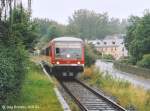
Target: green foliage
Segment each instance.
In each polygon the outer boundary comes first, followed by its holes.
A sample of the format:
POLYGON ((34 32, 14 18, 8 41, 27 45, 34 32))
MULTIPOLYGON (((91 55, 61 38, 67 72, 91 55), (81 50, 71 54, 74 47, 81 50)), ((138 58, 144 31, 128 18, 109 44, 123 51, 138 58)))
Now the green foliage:
POLYGON ((96 57, 92 49, 89 45, 86 45, 85 48, 85 66, 89 66, 88 67, 94 64, 96 60, 96 57))
POLYGON ((0 99, 0 104, 4 103, 8 103, 11 97, 13 96, 17 96, 18 92, 19 93, 21 86, 21 84, 24 78, 25 70, 26 53, 25 52, 23 49, 24 49, 21 45, 17 44, 19 45, 17 46, 12 45, 8 47, 4 46, 0 46, 0 81, 0 95, 1 101, 0 99))
POLYGON ((33 31, 28 28, 31 28, 29 24, 29 17, 26 12, 22 9, 22 10, 16 7, 17 8, 13 10, 13 24, 10 24, 9 18, 7 21, 0 21, 0 64, 0 104, 9 104, 12 98, 19 95, 23 80, 24 80, 24 76, 26 71, 27 53, 26 53, 24 45, 27 47, 29 46, 27 44, 30 38, 31 42, 32 41, 31 37, 31 33, 28 32, 33 31))
POLYGON ((32 48, 34 45, 34 41, 36 37, 37 39, 37 33, 36 35, 35 29, 36 25, 31 21, 30 20, 30 16, 28 12, 29 11, 26 11, 23 7, 21 10, 19 6, 17 7, 13 10, 13 22, 12 29, 14 36, 18 36, 19 38, 23 43, 27 49, 32 48))
POLYGON ((149 68, 150 70, 150 54, 145 54, 142 59, 142 61, 141 59, 138 63, 138 65, 142 67, 149 68))
POLYGON ((119 19, 111 18, 111 19, 109 18, 107 13, 100 14, 93 11, 85 10, 86 9, 81 9, 76 11, 75 11, 72 17, 69 18, 69 23, 67 27, 67 31, 69 35, 80 37, 84 39, 92 39, 99 38, 99 39, 103 38, 107 35, 112 34, 116 34, 125 33, 125 28, 127 24, 126 20, 122 20, 122 22, 119 21, 119 19))
POLYGON ((125 45, 128 50, 129 50, 129 47, 132 41, 134 40, 135 36, 135 30, 137 26, 138 22, 139 20, 140 22, 140 18, 136 16, 131 16, 128 21, 129 21, 129 26, 127 28, 127 36, 125 38, 125 45))
POLYGON ((100 59, 102 56, 102 54, 99 50, 98 52, 94 45, 90 43, 91 44, 88 44, 93 52, 93 53, 97 59, 100 59))
POLYGON ((125 39, 125 45, 129 51, 129 55, 130 54, 132 59, 131 59, 133 64, 135 64, 142 59, 143 55, 146 54, 150 53, 150 14, 148 11, 144 16, 140 18, 141 17, 136 17, 134 16, 130 17, 129 22, 130 22, 130 26, 129 26, 127 31, 127 35, 125 39))
POLYGON ((110 54, 103 54, 102 58, 104 59, 113 60, 114 60, 114 57, 110 54))
POLYGON ((58 30, 56 26, 50 26, 48 30, 48 36, 51 40, 52 39, 56 37, 59 37, 61 34, 60 35, 61 31, 59 29, 58 30))
POLYGON ((7 42, 8 36, 7 37, 8 33, 8 24, 5 23, 0 21, 0 42, 4 44, 7 42))
POLYGON ((58 23, 54 21, 50 21, 47 19, 41 19, 35 18, 33 21, 35 25, 36 23, 36 33, 38 34, 38 38, 37 39, 38 43, 37 46, 39 47, 43 47, 43 45, 44 45, 52 39, 56 37, 57 37, 65 35, 66 31, 66 26, 59 24, 58 23))

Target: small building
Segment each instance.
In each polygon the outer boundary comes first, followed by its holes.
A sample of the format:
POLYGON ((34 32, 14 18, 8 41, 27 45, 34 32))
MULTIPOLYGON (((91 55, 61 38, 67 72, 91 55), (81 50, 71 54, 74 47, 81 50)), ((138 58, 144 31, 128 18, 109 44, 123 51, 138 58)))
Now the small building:
POLYGON ((122 57, 128 56, 128 52, 125 47, 124 42, 124 36, 126 35, 122 34, 117 35, 107 36, 103 39, 101 40, 89 40, 88 43, 92 43, 95 47, 97 50, 98 51, 102 53, 102 55, 105 54, 110 54, 116 59, 118 59, 122 57))

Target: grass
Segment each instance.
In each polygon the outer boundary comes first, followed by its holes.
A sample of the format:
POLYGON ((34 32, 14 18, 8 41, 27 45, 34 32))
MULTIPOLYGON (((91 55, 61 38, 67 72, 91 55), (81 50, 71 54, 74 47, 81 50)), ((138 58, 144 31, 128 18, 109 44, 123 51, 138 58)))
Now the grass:
POLYGON ((130 108, 130 107, 134 108, 138 111, 150 111, 150 91, 146 91, 142 88, 133 86, 132 84, 127 81, 122 80, 114 78, 110 75, 106 74, 102 74, 104 73, 97 71, 93 65, 91 68, 85 68, 85 70, 84 74, 81 78, 85 80, 91 85, 95 85, 99 88, 101 89, 108 94, 116 98, 117 103, 121 105, 126 108, 130 108))
POLYGON ((62 111, 61 105, 60 105, 58 100, 53 89, 54 85, 51 83, 47 77, 42 71, 39 66, 35 66, 34 64, 30 64, 30 66, 26 75, 21 92, 20 97, 15 99, 16 102, 14 103, 20 106, 26 106, 31 108, 26 108, 25 111, 62 111))
POLYGON ((71 109, 71 111, 81 111, 75 102, 74 102, 70 100, 69 105, 71 109))

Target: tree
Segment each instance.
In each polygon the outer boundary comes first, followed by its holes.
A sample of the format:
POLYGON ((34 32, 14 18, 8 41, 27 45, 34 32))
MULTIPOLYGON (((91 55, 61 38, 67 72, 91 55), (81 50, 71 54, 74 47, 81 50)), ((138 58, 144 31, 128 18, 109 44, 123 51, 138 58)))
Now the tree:
POLYGON ((16 6, 16 0, 1 0, 0 3, 1 7, 0 5, 0 105, 5 104, 10 104, 10 101, 13 97, 18 96, 21 89, 25 74, 27 61, 27 53, 25 50, 24 44, 27 48, 29 45, 27 44, 33 41, 33 32, 32 22, 28 19, 30 18, 27 11, 24 10, 22 4, 16 6), (5 19, 3 18, 4 16, 5 18, 5 19), (14 7, 13 5, 14 2, 14 7), (8 12, 9 10, 9 14, 8 12), (6 14, 7 12, 7 16, 6 14))
POLYGON ((134 58, 132 62, 135 64, 143 58, 143 55, 148 54, 150 53, 150 13, 148 12, 146 13, 145 13, 143 17, 139 18, 141 17, 132 16, 130 17, 129 22, 130 24, 128 28, 127 29, 127 35, 125 39, 125 45, 127 49, 128 49, 132 59, 133 58, 134 58))
POLYGON ((113 34, 119 34, 123 32, 125 32, 125 28, 127 24, 128 23, 124 21, 126 20, 120 21, 119 19, 113 18, 109 18, 108 14, 106 13, 100 14, 93 11, 85 10, 86 9, 81 9, 76 11, 75 11, 71 18, 70 16, 69 18, 69 22, 67 30, 68 34, 71 35, 80 37, 84 39, 97 39, 95 38, 101 39, 105 37, 106 35, 113 34))
POLYGON ((93 66, 96 61, 96 55, 94 53, 93 49, 90 45, 86 44, 85 47, 85 65, 86 67, 90 67, 92 64, 93 66))
POLYGON ((140 18, 136 16, 132 16, 128 19, 129 23, 129 26, 127 28, 127 33, 125 39, 125 45, 128 50, 129 50, 129 46, 134 39, 135 35, 135 30, 138 24, 138 21, 140 21, 140 18))
POLYGON ((16 7, 13 11, 13 23, 12 27, 13 33, 15 36, 19 36, 21 40, 27 49, 34 47, 33 44, 32 44, 37 36, 36 32, 35 31, 35 24, 31 21, 30 20, 30 15, 28 11, 23 8, 21 10, 19 5, 18 7, 16 7))
POLYGON ((36 23, 36 32, 38 35, 37 41, 39 41, 37 45, 37 47, 43 47, 44 44, 48 44, 46 43, 48 42, 52 39, 56 37, 62 36, 66 35, 66 26, 58 23, 54 21, 51 21, 47 19, 41 19, 35 18, 33 21, 35 25, 36 23))
POLYGON ((150 70, 150 54, 145 54, 142 59, 142 60, 138 62, 138 65, 142 67, 149 68, 150 70))
POLYGON ((51 26, 50 28, 49 26, 48 33, 49 40, 52 39, 53 39, 60 36, 60 32, 57 28, 56 26, 51 26))

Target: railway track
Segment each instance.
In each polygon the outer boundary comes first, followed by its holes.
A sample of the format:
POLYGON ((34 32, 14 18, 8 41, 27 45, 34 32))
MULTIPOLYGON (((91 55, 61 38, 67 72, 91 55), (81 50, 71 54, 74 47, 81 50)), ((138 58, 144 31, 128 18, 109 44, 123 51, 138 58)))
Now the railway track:
POLYGON ((109 99, 100 93, 91 88, 85 84, 81 82, 80 81, 75 79, 69 80, 62 80, 58 79, 63 88, 65 89, 67 93, 71 96, 82 111, 128 111, 122 107, 109 99))

